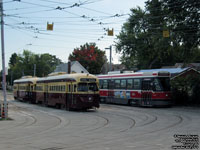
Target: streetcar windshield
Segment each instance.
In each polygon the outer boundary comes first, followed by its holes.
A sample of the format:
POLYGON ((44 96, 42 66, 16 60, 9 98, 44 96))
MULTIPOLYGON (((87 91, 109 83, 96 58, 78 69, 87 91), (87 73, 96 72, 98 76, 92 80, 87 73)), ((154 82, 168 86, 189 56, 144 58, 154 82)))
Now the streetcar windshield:
POLYGON ((98 88, 96 83, 79 83, 78 86, 78 91, 81 92, 95 91, 98 91, 98 88))
POLYGON ((88 83, 89 91, 98 91, 98 88, 96 83, 88 83))
POLYGON ((168 78, 155 78, 154 81, 154 90, 157 91, 170 91, 170 79, 168 78))

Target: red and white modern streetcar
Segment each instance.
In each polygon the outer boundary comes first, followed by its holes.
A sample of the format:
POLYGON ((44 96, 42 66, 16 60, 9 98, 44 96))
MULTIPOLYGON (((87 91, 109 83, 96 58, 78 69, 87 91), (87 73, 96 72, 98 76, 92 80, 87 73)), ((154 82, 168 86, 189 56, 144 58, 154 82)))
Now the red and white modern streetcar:
POLYGON ((172 103, 171 99, 170 82, 170 73, 168 72, 151 72, 146 73, 139 72, 135 73, 123 73, 115 74, 111 73, 106 75, 99 75, 98 78, 99 78, 100 96, 101 102, 109 103, 122 104, 136 105, 143 106, 170 106, 172 103))

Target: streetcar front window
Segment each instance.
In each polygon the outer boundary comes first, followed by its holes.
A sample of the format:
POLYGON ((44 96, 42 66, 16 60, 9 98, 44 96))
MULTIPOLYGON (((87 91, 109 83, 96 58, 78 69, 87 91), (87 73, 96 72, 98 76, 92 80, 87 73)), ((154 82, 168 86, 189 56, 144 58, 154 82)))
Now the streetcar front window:
POLYGON ((170 91, 170 79, 168 78, 155 78, 153 82, 154 84, 154 88, 152 88, 156 91, 170 91))
POLYGON ((81 92, 87 92, 88 91, 88 87, 87 83, 79 83, 78 86, 78 91, 81 92))
POLYGON ((98 91, 98 88, 96 83, 88 83, 89 91, 98 91))
POLYGON ((78 86, 78 91, 81 92, 95 91, 98 91, 98 88, 96 83, 79 83, 78 86))
POLYGON ((159 78, 160 83, 163 89, 163 91, 170 91, 170 79, 168 78, 159 78))

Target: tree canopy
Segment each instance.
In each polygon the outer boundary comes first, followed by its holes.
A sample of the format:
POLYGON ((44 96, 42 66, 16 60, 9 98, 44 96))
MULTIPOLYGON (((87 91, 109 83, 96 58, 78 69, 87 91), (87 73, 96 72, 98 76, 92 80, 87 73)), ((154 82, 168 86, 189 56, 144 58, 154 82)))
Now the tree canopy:
POLYGON ((200 39, 200 15, 199 13, 200 3, 195 0, 182 0, 178 1, 170 0, 148 0, 145 6, 145 10, 143 10, 139 7, 131 9, 131 13, 129 19, 124 24, 120 33, 117 37, 116 45, 118 53, 122 53, 121 62, 126 65, 129 69, 137 67, 138 68, 158 68, 164 65, 173 65, 177 62, 196 62, 200 61, 200 51, 199 47, 200 39), (169 32, 169 36, 163 36, 163 31, 169 32))
POLYGON ((9 68, 8 82, 12 75, 12 80, 14 80, 26 75, 34 75, 34 64, 36 68, 35 75, 39 77, 45 76, 54 71, 54 70, 58 64, 62 63, 60 59, 56 58, 56 56, 48 54, 49 53, 41 54, 35 54, 27 50, 24 50, 22 54, 19 54, 13 53, 10 58, 9 63, 9 68))
POLYGON ((102 68, 106 61, 105 52, 100 50, 96 45, 95 43, 89 43, 91 44, 86 43, 86 44, 80 46, 80 48, 75 48, 71 55, 70 53, 69 60, 72 61, 77 61, 87 69, 89 73, 94 74, 99 74, 101 72, 102 68))

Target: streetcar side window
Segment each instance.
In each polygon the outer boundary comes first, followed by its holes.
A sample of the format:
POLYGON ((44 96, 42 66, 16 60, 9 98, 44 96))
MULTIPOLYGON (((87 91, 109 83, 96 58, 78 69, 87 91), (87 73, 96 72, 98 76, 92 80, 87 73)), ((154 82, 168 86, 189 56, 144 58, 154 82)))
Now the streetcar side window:
POLYGON ((108 88, 110 89, 114 89, 114 80, 107 80, 109 81, 108 84, 108 88))
POLYGON ((108 89, 108 81, 107 80, 103 80, 103 89, 108 89))
POLYGON ((115 85, 115 89, 120 89, 120 80, 118 79, 114 81, 115 85))
POLYGON ((133 85, 135 90, 140 90, 141 88, 141 79, 133 79, 133 85))
POLYGON ((73 88, 74 89, 73 92, 76 92, 76 85, 74 85, 73 88))
POLYGON ((71 85, 68 85, 68 91, 71 92, 71 85))
POLYGON ((64 84, 63 89, 64 92, 66 90, 66 86, 64 84))
POLYGON ((121 82, 120 86, 121 88, 122 89, 126 89, 126 79, 122 79, 121 82))
POLYGON ((132 89, 133 87, 133 79, 127 79, 127 89, 132 89))
POLYGON ((99 80, 99 88, 102 89, 103 89, 103 80, 99 80))

